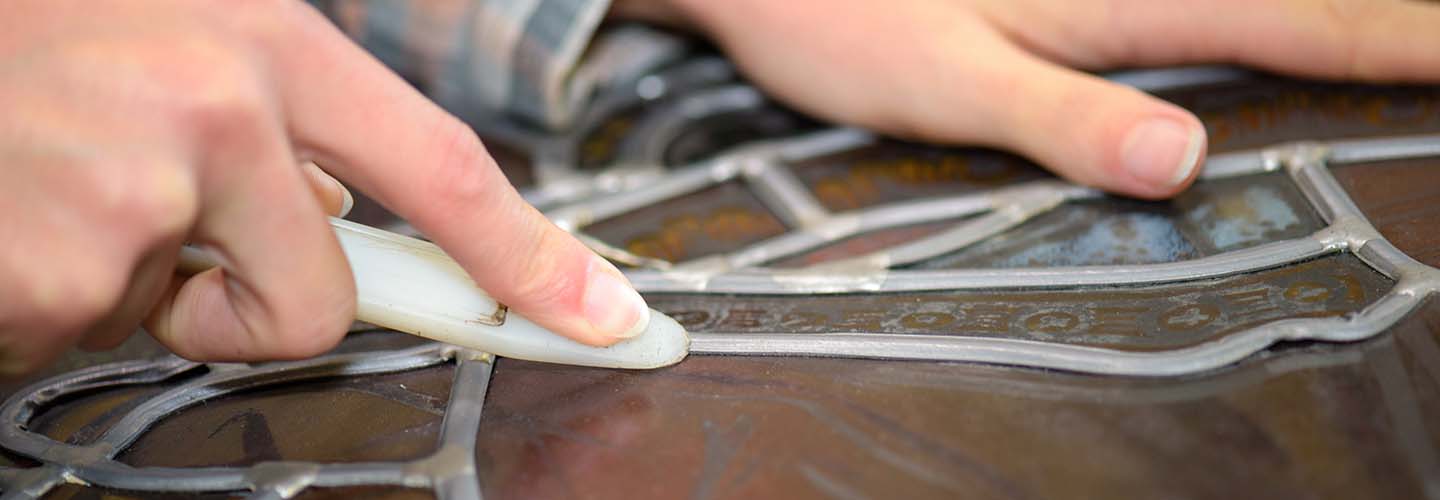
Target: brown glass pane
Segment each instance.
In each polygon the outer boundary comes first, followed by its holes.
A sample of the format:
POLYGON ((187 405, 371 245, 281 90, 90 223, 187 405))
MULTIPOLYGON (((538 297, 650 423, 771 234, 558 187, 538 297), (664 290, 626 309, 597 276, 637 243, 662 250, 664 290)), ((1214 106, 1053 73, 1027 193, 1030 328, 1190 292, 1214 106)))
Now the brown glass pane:
POLYGON ((1213 153, 1264 146, 1291 141, 1406 134, 1440 131, 1440 86, 1370 86, 1305 82, 1274 78, 1261 78, 1253 81, 1205 87, 1166 94, 1167 98, 1195 112, 1206 125, 1209 136, 1208 150, 1213 153))
POLYGON ((1048 177, 1047 173, 1025 160, 1015 156, 989 150, 946 148, 893 141, 884 141, 876 145, 797 162, 793 170, 825 207, 833 211, 844 211, 886 203, 920 198, 968 193, 1048 177))
POLYGON ((27 468, 33 467, 39 465, 38 463, 25 457, 10 452, 6 450, 0 449, 0 467, 27 468))
POLYGON ((766 267, 781 268, 792 268, 803 267, 884 250, 888 248, 923 238, 952 227, 960 221, 948 220, 880 230, 844 239, 838 242, 827 245, 815 250, 767 264, 766 267))
POLYGON ((246 494, 238 493, 171 493, 113 490, 68 484, 64 484, 53 489, 42 498, 46 500, 213 500, 245 498, 246 494))
POLYGON ((100 391, 66 400, 48 409, 33 419, 29 427, 31 431, 45 435, 55 440, 72 444, 88 444, 92 442, 137 406, 150 397, 176 385, 172 383, 124 387, 100 391))
POLYGON ((692 332, 765 333, 813 333, 854 332, 1026 339, 1133 350, 1171 349, 1195 344, 1281 318, 1337 316, 1363 309, 1390 288, 1391 282, 1350 255, 1326 257, 1291 266, 1218 279, 1176 284, 1129 287, 1089 287, 1061 290, 945 292, 795 296, 725 296, 677 294, 653 294, 646 297, 651 306, 673 317, 692 332))
POLYGON ((649 109, 643 106, 633 105, 622 109, 601 121, 586 132, 579 143, 579 150, 574 154, 577 161, 576 167, 583 170, 592 170, 612 166, 619 157, 626 145, 626 141, 633 137, 636 124, 649 109))
POLYGON ((267 460, 342 462, 413 460, 427 455, 435 448, 453 371, 452 364, 400 373, 336 379, 305 383, 283 384, 206 402, 159 421, 118 458, 131 466, 193 467, 249 465, 267 460))
POLYGON ((1235 367, 1179 379, 1104 377, 967 364, 809 358, 693 357, 676 367, 644 372, 591 369, 504 360, 498 364, 481 427, 478 464, 487 498, 821 498, 1178 498, 1227 500, 1235 498, 1421 498, 1440 423, 1435 373, 1416 368, 1440 359, 1394 364, 1395 353, 1434 349, 1440 312, 1433 307, 1387 336, 1360 344, 1308 344, 1258 356, 1235 367))
POLYGON ((486 140, 484 144, 487 151, 496 162, 511 184, 518 188, 527 188, 534 185, 533 159, 528 151, 498 141, 486 140))
POLYGON ((151 397, 207 373, 207 368, 200 366, 175 375, 164 381, 144 384, 120 385, 79 393, 69 394, 48 405, 37 409, 27 426, 28 430, 68 444, 91 444, 127 414, 151 397))
POLYGON ((743 183, 736 181, 720 184, 680 198, 659 203, 585 227, 585 232, 639 255, 671 261, 682 261, 735 250, 747 245, 785 232, 784 226, 743 183))
POLYGON ((1332 169, 1334 175, 1365 215, 1387 239, 1407 254, 1431 266, 1440 266, 1440 159, 1428 158, 1345 166, 1332 169))

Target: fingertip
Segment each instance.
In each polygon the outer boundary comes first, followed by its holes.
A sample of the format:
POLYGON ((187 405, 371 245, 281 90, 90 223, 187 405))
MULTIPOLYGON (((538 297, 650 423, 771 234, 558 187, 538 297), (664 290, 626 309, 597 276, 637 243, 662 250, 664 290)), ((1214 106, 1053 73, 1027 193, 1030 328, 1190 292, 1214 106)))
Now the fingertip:
POLYGON ((645 301, 622 274, 609 263, 597 256, 592 258, 588 271, 582 303, 582 312, 592 331, 590 338, 595 338, 607 345, 640 335, 648 325, 650 313, 645 301))
POLYGON ((303 162, 302 170, 306 175, 306 179, 312 192, 327 214, 337 217, 345 217, 354 206, 354 198, 349 189, 313 162, 303 162))
POLYGON ((999 145, 1011 147, 1069 180, 1119 194, 1145 199, 1164 199, 1182 192, 1195 178, 1205 155, 1207 141, 1204 126, 1194 114, 1179 106, 1131 88, 1043 61, 1023 60, 1010 75, 1023 87, 1014 95, 1025 95, 1025 99, 997 101, 989 105, 1000 107, 996 112, 1004 129, 999 145))
POLYGON ((527 290, 497 287, 496 292, 517 313, 556 334, 587 345, 605 347, 642 334, 649 325, 650 311, 644 300, 618 269, 603 259, 588 252, 571 266, 557 266, 550 277, 535 275, 531 279, 547 280, 544 285, 527 290))
POLYGON ((336 184, 339 188, 343 197, 340 209, 336 217, 344 218, 352 211, 355 205, 355 199, 350 191, 337 181, 336 184))
POLYGON ((1199 121, 1186 113, 1165 112, 1138 119, 1123 136, 1119 146, 1119 164, 1136 187, 1131 194, 1146 198, 1164 198, 1179 193, 1192 182, 1198 171, 1203 159, 1207 142, 1204 128, 1199 121))

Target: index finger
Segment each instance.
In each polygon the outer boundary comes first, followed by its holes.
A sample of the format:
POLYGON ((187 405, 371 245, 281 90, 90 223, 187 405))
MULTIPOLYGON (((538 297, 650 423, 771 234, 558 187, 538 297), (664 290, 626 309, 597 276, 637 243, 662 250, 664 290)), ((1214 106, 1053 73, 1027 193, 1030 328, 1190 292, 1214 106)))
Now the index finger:
POLYGON ((276 47, 271 54, 294 140, 336 174, 411 222, 461 264, 481 288, 526 317, 558 333, 590 344, 605 345, 639 334, 648 321, 649 310, 621 273, 525 202, 506 179, 469 126, 444 111, 342 35, 317 12, 307 9, 293 25, 297 34, 288 41, 304 48, 276 47))

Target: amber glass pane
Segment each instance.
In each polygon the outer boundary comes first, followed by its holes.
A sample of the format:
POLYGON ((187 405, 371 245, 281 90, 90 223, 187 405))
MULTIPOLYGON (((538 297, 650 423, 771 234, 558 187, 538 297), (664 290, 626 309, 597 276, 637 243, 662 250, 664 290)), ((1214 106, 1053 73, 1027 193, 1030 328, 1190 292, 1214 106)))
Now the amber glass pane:
POLYGON ((1016 156, 988 150, 947 148, 892 141, 884 141, 876 145, 797 162, 793 170, 824 206, 833 211, 841 211, 918 198, 961 194, 1049 177, 1043 170, 1016 156))
POLYGON ((1212 153, 1265 146, 1290 141, 1423 133, 1440 131, 1440 86, 1370 86, 1303 82, 1281 79, 1262 79, 1252 82, 1211 86, 1172 93, 1166 96, 1176 103, 1192 110, 1205 122, 1209 136, 1209 149, 1212 153))
POLYGON ((435 449, 454 367, 445 365, 408 372, 279 385, 207 402, 161 420, 122 454, 120 460, 130 465, 181 467, 249 465, 268 460, 344 462, 409 460, 423 457, 435 449))
POLYGON ((678 199, 658 203, 587 227, 584 231, 609 243, 639 255, 673 261, 682 261, 735 250, 747 245, 784 232, 786 228, 743 183, 736 181, 718 185, 678 199))

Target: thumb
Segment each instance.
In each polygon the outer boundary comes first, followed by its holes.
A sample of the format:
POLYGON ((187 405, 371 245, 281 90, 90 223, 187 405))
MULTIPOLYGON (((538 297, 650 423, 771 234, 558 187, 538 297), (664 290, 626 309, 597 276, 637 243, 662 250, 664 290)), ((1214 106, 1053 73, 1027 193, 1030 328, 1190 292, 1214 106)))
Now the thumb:
POLYGON ((1131 88, 1022 55, 1017 62, 1006 69, 1010 74, 997 76, 1020 87, 1012 94, 1018 99, 982 101, 981 106, 1003 106, 1008 110, 992 110, 986 115, 998 117, 1000 128, 994 135, 1002 145, 1014 149, 1070 180, 1122 194, 1149 199, 1165 198, 1180 192, 1193 181, 1206 149, 1205 129, 1197 117, 1182 108, 1131 88))

